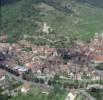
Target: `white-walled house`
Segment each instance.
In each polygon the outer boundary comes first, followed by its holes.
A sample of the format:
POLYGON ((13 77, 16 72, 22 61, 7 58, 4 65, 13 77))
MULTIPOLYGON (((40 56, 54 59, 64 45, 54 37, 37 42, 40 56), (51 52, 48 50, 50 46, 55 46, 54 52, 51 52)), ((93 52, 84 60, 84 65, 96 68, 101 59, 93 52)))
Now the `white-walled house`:
POLYGON ((65 100, 75 100, 76 94, 77 93, 69 92, 65 100))

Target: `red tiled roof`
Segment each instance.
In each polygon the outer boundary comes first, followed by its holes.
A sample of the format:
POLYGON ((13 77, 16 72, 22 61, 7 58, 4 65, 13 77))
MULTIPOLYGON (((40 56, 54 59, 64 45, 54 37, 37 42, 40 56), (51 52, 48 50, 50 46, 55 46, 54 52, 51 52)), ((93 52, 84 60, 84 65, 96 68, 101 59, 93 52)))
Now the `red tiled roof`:
POLYGON ((103 62, 103 55, 94 55, 93 58, 93 60, 103 62))

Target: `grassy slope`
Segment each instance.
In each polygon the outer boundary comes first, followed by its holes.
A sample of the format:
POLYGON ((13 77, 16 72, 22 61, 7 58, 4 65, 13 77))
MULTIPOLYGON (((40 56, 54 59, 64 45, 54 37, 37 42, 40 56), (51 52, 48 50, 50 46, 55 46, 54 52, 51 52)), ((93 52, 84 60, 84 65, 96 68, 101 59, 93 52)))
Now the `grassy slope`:
MULTIPOLYGON (((35 1, 38 1, 36 0, 22 0, 15 3, 2 6, 2 20, 1 29, 1 33, 12 34, 31 34, 35 34, 35 32, 39 27, 37 23, 38 22, 46 22, 59 34, 64 34, 69 37, 70 36, 81 38, 81 39, 86 40, 90 39, 94 34, 96 32, 102 32, 103 30, 103 8, 100 8, 96 6, 89 5, 89 4, 73 2, 73 6, 69 7, 75 12, 70 14, 66 12, 65 14, 62 10, 58 10, 59 7, 60 9, 60 5, 51 5, 47 2, 45 6, 42 8, 46 8, 44 10, 39 8, 35 1), (46 16, 40 16, 39 13, 41 12, 46 16)), ((71 6, 71 2, 67 1, 68 0, 61 0, 62 4, 66 1, 67 3, 69 2, 71 6)), ((39 0, 42 1, 44 0, 39 0)), ((41 5, 40 3, 39 5, 41 5)))
POLYGON ((30 90, 29 94, 25 95, 26 94, 20 94, 17 96, 10 99, 11 100, 64 100, 67 95, 67 93, 66 92, 62 90, 62 93, 59 91, 55 93, 55 92, 51 90, 50 94, 48 94, 42 93, 42 92, 39 88, 35 87, 36 88, 33 87, 31 91, 30 90))
POLYGON ((92 91, 90 92, 89 90, 89 92, 92 96, 96 98, 96 100, 103 100, 103 89, 99 90, 98 88, 96 91, 92 91))
POLYGON ((74 36, 74 35, 86 40, 90 37, 88 36, 94 36, 92 35, 96 32, 101 32, 103 29, 103 18, 102 20, 103 16, 103 10, 102 8, 98 8, 94 7, 92 9, 90 5, 84 5, 76 4, 76 12, 70 16, 68 15, 64 16, 61 12, 53 11, 51 13, 49 12, 45 19, 45 20, 49 22, 48 23, 53 26, 53 28, 59 32, 57 33, 62 33, 68 35, 70 34, 74 36), (78 16, 74 15, 77 13, 78 13, 78 16))

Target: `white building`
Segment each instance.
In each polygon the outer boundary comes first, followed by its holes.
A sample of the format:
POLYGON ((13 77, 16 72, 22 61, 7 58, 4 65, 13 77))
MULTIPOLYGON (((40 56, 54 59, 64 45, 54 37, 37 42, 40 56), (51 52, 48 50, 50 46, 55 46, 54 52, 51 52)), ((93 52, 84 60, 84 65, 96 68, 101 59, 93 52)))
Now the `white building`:
POLYGON ((76 94, 71 92, 69 92, 67 98, 64 100, 75 100, 76 94))
POLYGON ((48 35, 50 27, 47 25, 48 24, 44 22, 43 27, 43 31, 42 29, 43 33, 47 33, 48 35))
POLYGON ((21 89, 21 92, 25 94, 29 92, 31 88, 30 89, 30 84, 26 83, 25 82, 21 89))

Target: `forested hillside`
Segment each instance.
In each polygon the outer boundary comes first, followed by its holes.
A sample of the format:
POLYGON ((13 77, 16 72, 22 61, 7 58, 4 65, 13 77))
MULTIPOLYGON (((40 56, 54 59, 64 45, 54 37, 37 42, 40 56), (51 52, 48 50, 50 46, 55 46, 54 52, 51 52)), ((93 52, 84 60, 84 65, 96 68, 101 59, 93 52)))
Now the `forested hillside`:
POLYGON ((15 37, 14 40, 16 37, 16 40, 22 39, 25 34, 31 35, 35 35, 42 34, 41 30, 44 22, 45 22, 54 30, 56 35, 61 35, 65 34, 64 36, 68 37, 66 38, 72 37, 76 37, 77 39, 81 39, 87 41, 93 36, 95 32, 103 32, 103 0, 1 0, 1 19, 0 30, 0 34, 7 34, 11 37, 15 37))

